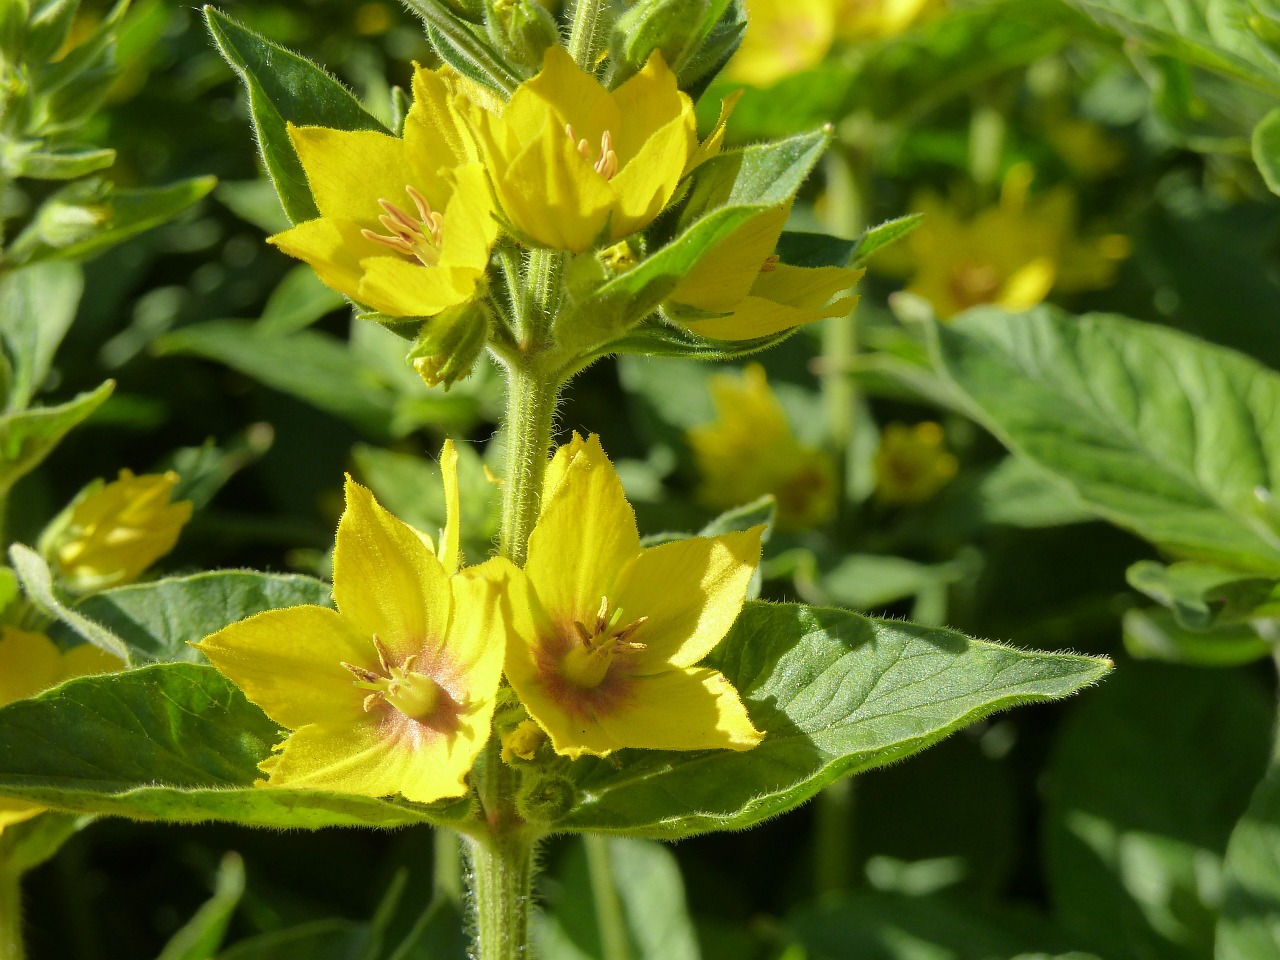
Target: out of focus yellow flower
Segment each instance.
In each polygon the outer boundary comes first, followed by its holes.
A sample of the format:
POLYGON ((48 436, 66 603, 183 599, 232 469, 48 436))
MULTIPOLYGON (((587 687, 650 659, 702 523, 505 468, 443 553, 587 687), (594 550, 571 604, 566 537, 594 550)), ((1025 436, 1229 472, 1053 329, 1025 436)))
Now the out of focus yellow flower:
POLYGON ((831 517, 836 503, 835 468, 825 452, 801 445, 793 435, 782 408, 760 364, 750 364, 740 375, 716 374, 709 382, 717 417, 713 422, 688 431, 701 479, 697 498, 710 509, 723 510, 738 506, 770 493, 776 497, 779 527, 798 530, 819 525, 831 517))
POLYGON ((929 13, 943 6, 942 0, 836 0, 836 32, 841 39, 851 42, 862 42, 885 39, 901 34, 929 13))
POLYGON ((1086 240, 1076 236, 1076 202, 1073 192, 1062 186, 1033 199, 1028 196, 1033 171, 1026 165, 1016 165, 1006 175, 998 204, 967 220, 937 197, 926 193, 915 200, 912 207, 926 215, 922 225, 908 237, 897 257, 877 258, 876 265, 886 272, 907 271, 913 276, 906 290, 929 301, 940 319, 945 320, 966 309, 982 304, 994 304, 1009 310, 1026 310, 1042 302, 1053 289, 1063 292, 1103 288, 1113 283, 1118 264, 1129 255, 1128 238, 1114 234, 1086 240))
POLYGON ((729 79, 759 87, 767 87, 790 75, 812 68, 823 60, 832 46, 836 30, 836 8, 833 0, 746 0, 747 29, 742 43, 726 70, 729 79))
POLYGON ((518 87, 500 114, 472 103, 469 114, 496 198, 507 221, 520 236, 552 249, 582 252, 598 243, 611 244, 647 226, 668 203, 698 145, 693 105, 658 52, 653 54, 644 68, 613 91, 607 90, 592 75, 582 70, 562 47, 555 45, 547 50, 542 71, 518 87))
POLYGON ((127 469, 121 471, 117 480, 102 486, 100 481, 86 489, 71 507, 68 515, 56 534, 56 546, 52 551, 67 586, 75 592, 87 592, 134 581, 155 562, 173 549, 181 530, 191 516, 192 504, 188 500, 170 504, 170 495, 179 478, 176 473, 135 475, 127 469))
MULTIPOLYGON (((111 672, 122 667, 120 660, 94 646, 85 644, 63 651, 42 634, 5 626, 0 628, 0 706, 35 695, 63 681, 74 677, 111 672)), ((0 799, 0 829, 28 819, 41 812, 46 808, 22 800, 0 799)))
POLYGON ((1087 178, 1102 178, 1114 173, 1124 164, 1126 157, 1124 147, 1099 124, 1073 116, 1062 115, 1045 122, 1045 135, 1051 145, 1073 171, 1087 178))
POLYGON ((920 504, 931 499, 954 478, 958 469, 958 459, 947 450, 943 430, 937 422, 923 422, 912 426, 895 422, 884 428, 874 462, 877 499, 886 504, 901 505, 920 504))
POLYGON ((857 302, 857 297, 842 297, 832 301, 833 296, 852 287, 863 275, 864 270, 832 266, 808 268, 779 263, 773 253, 789 215, 789 205, 783 205, 754 216, 702 259, 680 281, 663 306, 666 316, 700 336, 724 340, 745 340, 770 336, 819 319, 847 315, 857 302))

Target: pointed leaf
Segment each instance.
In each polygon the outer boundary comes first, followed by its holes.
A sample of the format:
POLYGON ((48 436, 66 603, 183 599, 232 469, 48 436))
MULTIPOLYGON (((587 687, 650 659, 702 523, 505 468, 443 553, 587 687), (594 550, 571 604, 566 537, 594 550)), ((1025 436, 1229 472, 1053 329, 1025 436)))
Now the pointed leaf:
POLYGON ((6 495, 16 481, 39 465, 52 451, 69 431, 92 415, 114 390, 114 381, 107 380, 93 391, 83 393, 60 405, 36 408, 8 414, 0 418, 0 496, 6 495))
POLYGON ((1165 328, 1110 315, 1070 316, 1055 308, 1044 307, 1016 316, 993 308, 972 310, 945 326, 931 326, 931 348, 937 367, 953 384, 969 412, 1014 451, 1066 481, 1075 495, 1103 518, 1128 529, 1176 555, 1264 573, 1280 573, 1280 433, 1275 428, 1280 402, 1280 376, 1245 356, 1165 328))
POLYGON ((0 277, 0 339, 14 371, 5 408, 10 411, 24 410, 46 379, 56 350, 74 319, 83 288, 83 274, 76 265, 67 263, 48 263, 15 270, 0 277))
POLYGON ((75 679, 33 698, 0 708, 0 794, 66 810, 181 822, 221 820, 254 826, 313 829, 328 826, 393 826, 445 820, 448 810, 466 813, 466 803, 425 805, 317 790, 258 788, 254 783, 263 776, 257 767, 285 734, 211 666, 163 663, 121 673, 75 679))
POLYGON ((839 777, 906 758, 976 720, 1016 705, 1065 697, 1099 680, 1111 668, 1108 661, 1073 655, 1024 651, 976 640, 951 631, 868 618, 843 610, 751 602, 706 664, 723 672, 742 696, 755 724, 766 732, 766 740, 750 751, 632 751, 622 764, 591 758, 575 761, 567 770, 578 791, 578 805, 555 825, 557 829, 602 831, 671 839, 712 830, 742 829, 795 807, 839 777))

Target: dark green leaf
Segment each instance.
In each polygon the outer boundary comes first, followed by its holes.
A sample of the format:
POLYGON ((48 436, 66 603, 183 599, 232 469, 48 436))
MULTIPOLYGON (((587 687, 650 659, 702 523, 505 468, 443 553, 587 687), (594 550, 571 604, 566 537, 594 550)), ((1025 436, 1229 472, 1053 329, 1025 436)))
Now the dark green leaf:
POLYGON ((212 960, 217 954, 228 926, 244 892, 245 878, 243 862, 236 853, 228 853, 223 857, 218 871, 213 895, 179 931, 167 943, 157 960, 212 960))
POLYGON ((0 496, 7 494, 16 481, 39 465, 69 431, 92 415, 111 393, 115 385, 110 379, 94 390, 83 393, 71 400, 55 406, 40 407, 7 414, 0 418, 0 496))
POLYGON ((1246 625, 1217 626, 1199 630, 1190 630, 1178 622, 1173 612, 1159 607, 1145 610, 1129 610, 1124 615, 1122 623, 1125 648, 1134 658, 1156 660, 1205 667, 1233 667, 1254 662, 1270 655, 1274 644, 1259 636, 1257 631, 1246 625))
POLYGON ((1105 519, 1131 530, 1176 555, 1258 572, 1280 572, 1280 434, 1273 428, 1280 405, 1280 376, 1245 356, 1154 325, 1106 315, 1071 316, 1048 306, 1018 316, 989 308, 973 309, 945 326, 931 325, 931 347, 937 366, 948 377, 969 411, 1013 450, 1063 480, 1076 496, 1105 519))
POLYGON ((1280 767, 1273 761, 1271 768, 1256 789, 1245 813, 1232 832, 1226 855, 1223 902, 1216 932, 1214 957, 1218 960, 1277 960, 1280 956, 1280 767))
POLYGON ((77 265, 66 263, 49 263, 18 269, 0 276, 0 336, 13 373, 5 408, 10 412, 24 410, 46 379, 56 351, 74 319, 83 288, 83 276, 77 265))
POLYGON ((1266 765, 1273 704, 1247 670, 1207 671, 1151 664, 1128 664, 1096 694, 1080 700, 1062 732, 1048 772, 1047 847, 1050 890, 1059 918, 1101 956, 1189 960, 1211 956, 1221 880, 1222 857, 1233 828, 1266 765))
POLYGON ((288 137, 286 124, 323 126, 345 130, 368 130, 386 132, 384 126, 361 106, 358 100, 342 85, 314 63, 270 41, 210 6, 204 7, 207 25, 220 51, 245 84, 251 114, 263 162, 291 222, 298 223, 318 216, 302 167, 288 137))
POLYGON ((1252 136, 1252 152, 1254 160, 1267 185, 1273 193, 1280 194, 1280 107, 1269 112, 1255 127, 1252 136))
POLYGON ((190 354, 216 360, 271 387, 299 398, 349 421, 373 437, 390 438, 397 397, 380 375, 359 364, 345 345, 328 334, 303 329, 288 336, 260 335, 255 326, 241 321, 219 320, 186 327, 156 340, 153 347, 160 354, 190 354))
POLYGON ((259 334, 286 335, 309 326, 326 315, 347 306, 347 301, 343 296, 322 283, 310 266, 302 265, 290 271, 272 293, 257 324, 259 334))
POLYGON ((74 679, 34 698, 0 708, 0 793, 67 810, 182 822, 222 820, 253 826, 313 829, 328 826, 395 826, 440 819, 458 804, 424 805, 316 790, 255 788, 259 765, 285 734, 212 667, 175 663, 154 665, 117 674, 74 679))
POLYGON ((300 575, 271 574, 248 571, 230 570, 208 572, 115 588, 89 597, 76 604, 73 612, 109 630, 127 644, 135 661, 173 661, 204 662, 201 654, 189 646, 229 624, 267 610, 305 604, 331 606, 331 587, 322 581, 300 575))
POLYGON ((555 826, 562 829, 607 831, 659 838, 674 838, 714 830, 741 829, 795 807, 838 777, 903 759, 976 720, 1015 705, 1065 697, 1098 680, 1110 669, 1107 661, 1072 655, 1029 652, 971 639, 951 631, 867 618, 847 611, 749 602, 728 636, 706 663, 723 672, 742 696, 757 726, 766 731, 766 740, 751 751, 632 752, 619 767, 609 760, 581 759, 569 766, 569 774, 579 790, 578 805, 555 826))

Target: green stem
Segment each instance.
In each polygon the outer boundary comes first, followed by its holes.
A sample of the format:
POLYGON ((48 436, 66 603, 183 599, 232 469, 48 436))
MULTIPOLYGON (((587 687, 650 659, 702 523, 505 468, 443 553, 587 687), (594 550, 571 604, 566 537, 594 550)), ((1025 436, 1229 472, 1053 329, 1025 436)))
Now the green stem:
POLYGON ((828 785, 819 795, 815 807, 815 835, 818 840, 815 850, 814 874, 816 893, 820 896, 848 890, 853 884, 853 816, 856 798, 856 780, 851 776, 828 785))
POLYGON ((587 859, 590 881, 603 955, 601 960, 632 960, 629 940, 621 903, 611 869, 611 858, 607 838, 601 835, 585 834, 583 838, 587 859))
POLYGON ((574 7, 568 51, 578 65, 588 72, 593 72, 598 32, 605 3, 600 0, 578 0, 574 7))
POLYGON ((528 960, 532 956, 529 942, 529 923, 535 843, 521 831, 508 831, 481 838, 466 837, 474 912, 475 960, 528 960))
POLYGON ((546 467, 560 385, 555 378, 542 375, 529 363, 509 365, 506 422, 506 460, 504 478, 502 516, 499 540, 499 554, 521 567, 526 559, 528 538, 537 519, 541 488, 546 467))
POLYGON ((22 932, 21 901, 21 872, 9 869, 0 869, 0 958, 7 960, 22 960, 26 957, 22 932))

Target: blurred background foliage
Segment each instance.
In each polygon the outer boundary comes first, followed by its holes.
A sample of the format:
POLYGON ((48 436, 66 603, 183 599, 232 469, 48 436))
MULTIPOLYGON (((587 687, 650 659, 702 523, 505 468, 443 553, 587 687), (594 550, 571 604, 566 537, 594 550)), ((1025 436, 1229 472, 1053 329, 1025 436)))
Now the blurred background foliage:
MULTIPOLYGON (((1023 644, 1111 655, 1120 666, 1113 680, 1073 702, 986 721, 902 766, 870 773, 823 800, 746 834, 711 836, 669 847, 619 840, 610 848, 636 957, 954 959, 1063 955, 1150 959, 1212 957, 1227 842, 1268 762, 1274 681, 1261 644, 1192 643, 1126 586, 1128 567, 1160 556, 1153 546, 1095 519, 958 410, 901 316, 922 296, 940 316, 982 302, 1023 310, 1046 298, 1075 312, 1102 309, 1179 330, 1279 365, 1276 198, 1268 189, 1267 116, 1280 75, 1269 62, 1269 8, 1255 10, 1254 51, 1192 4, 1198 35, 1155 0, 1013 0, 893 9, 873 2, 750 2, 749 48, 700 102, 709 125, 723 96, 746 84, 729 129, 739 143, 834 123, 837 141, 792 224, 854 238, 867 226, 923 209, 930 215, 912 236, 872 258, 854 323, 811 326, 748 365, 628 357, 597 363, 576 381, 561 427, 603 434, 647 532, 698 530, 723 510, 773 494, 778 522, 766 550, 762 596, 850 606, 1023 644)), ((501 379, 489 365, 448 392, 425 391, 392 334, 352 318, 342 299, 262 240, 285 222, 257 161, 240 84, 210 43, 197 10, 168 0, 136 0, 118 27, 116 76, 84 136, 118 152, 110 177, 123 189, 215 174, 220 185, 195 209, 88 262, 84 296, 45 389, 65 398, 114 377, 118 387, 96 416, 13 491, 9 535, 27 543, 92 478, 173 465, 207 484, 167 570, 236 566, 324 573, 345 470, 369 484, 392 511, 427 530, 443 521, 433 452, 446 434, 475 442, 462 461, 467 555, 483 556, 497 528, 484 464, 501 398, 501 379)), ((103 821, 80 833, 27 881, 31 957, 104 960, 155 956, 223 879, 220 920, 231 924, 225 958, 462 957, 456 915, 421 918, 415 897, 394 898, 397 884, 430 885, 432 846, 428 832, 290 834, 103 821)), ((377 114, 391 116, 393 88, 431 55, 417 20, 381 0, 226 0, 226 13, 328 67, 377 114)), ((550 843, 540 938, 548 957, 600 957, 581 846, 550 843)), ((73 30, 87 36, 109 5, 85 0, 73 30)))

